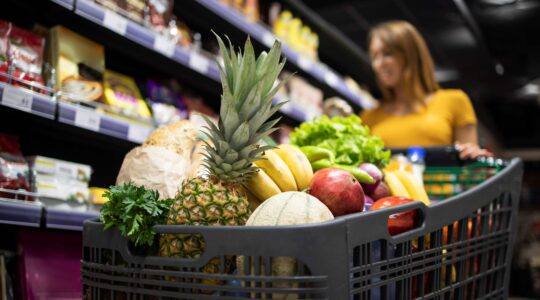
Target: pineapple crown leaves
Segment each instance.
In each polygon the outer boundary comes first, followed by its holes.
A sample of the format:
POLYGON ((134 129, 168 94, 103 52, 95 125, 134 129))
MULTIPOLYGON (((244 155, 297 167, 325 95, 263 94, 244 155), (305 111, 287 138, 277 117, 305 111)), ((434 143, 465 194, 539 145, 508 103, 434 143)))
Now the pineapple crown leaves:
POLYGON ((261 159, 264 151, 273 148, 267 146, 259 147, 258 143, 263 138, 276 130, 275 126, 280 119, 269 120, 287 101, 283 101, 273 105, 274 96, 287 80, 274 84, 285 64, 285 59, 281 59, 281 43, 277 40, 267 54, 265 51, 256 57, 250 38, 246 40, 243 51, 239 49, 237 53, 227 37, 228 47, 218 35, 214 33, 217 39, 223 59, 223 66, 218 63, 223 91, 221 97, 220 117, 217 126, 206 117, 205 133, 211 142, 204 145, 204 160, 203 164, 217 180, 235 184, 244 182, 253 173, 258 170, 251 162, 261 159))

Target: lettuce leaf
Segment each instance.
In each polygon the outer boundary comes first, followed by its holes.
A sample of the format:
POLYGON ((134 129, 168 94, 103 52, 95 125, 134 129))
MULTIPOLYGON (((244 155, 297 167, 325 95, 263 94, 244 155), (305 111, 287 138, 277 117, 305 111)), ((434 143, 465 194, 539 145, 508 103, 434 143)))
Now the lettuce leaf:
POLYGON ((353 166, 357 166, 362 163, 367 162, 375 164, 380 168, 384 168, 388 164, 390 157, 390 150, 384 150, 384 142, 377 136, 371 136, 369 128, 363 125, 361 120, 357 115, 352 115, 348 117, 335 117, 331 119, 325 116, 316 119, 312 122, 304 122, 292 132, 290 136, 291 144, 301 147, 311 145, 325 148, 334 152, 336 159, 336 163, 353 166))

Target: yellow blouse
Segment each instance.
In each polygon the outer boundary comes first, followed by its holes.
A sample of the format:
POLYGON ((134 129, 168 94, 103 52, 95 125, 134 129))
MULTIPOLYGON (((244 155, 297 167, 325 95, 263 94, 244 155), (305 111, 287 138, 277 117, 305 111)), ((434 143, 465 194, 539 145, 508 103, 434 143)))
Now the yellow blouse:
POLYGON ((426 147, 454 144, 454 130, 460 127, 477 123, 477 121, 473 107, 469 98, 463 91, 459 90, 441 89, 436 92, 424 108, 417 112, 405 115, 395 115, 385 112, 381 106, 374 109, 362 112, 361 116, 363 123, 371 128, 371 134, 380 136, 387 147, 406 147, 414 145, 426 147))

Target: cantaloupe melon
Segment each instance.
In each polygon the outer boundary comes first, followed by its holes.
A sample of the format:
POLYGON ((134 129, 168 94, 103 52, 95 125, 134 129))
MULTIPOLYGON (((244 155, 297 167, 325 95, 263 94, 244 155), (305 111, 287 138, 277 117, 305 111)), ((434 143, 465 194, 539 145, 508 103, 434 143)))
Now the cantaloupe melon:
MULTIPOLYGON (((246 226, 269 226, 290 225, 319 223, 334 219, 334 217, 328 208, 320 201, 316 198, 304 192, 286 192, 275 195, 263 202, 252 214, 246 223, 246 226)), ((296 258, 284 256, 272 257, 271 269, 272 276, 293 276, 297 275, 297 267, 296 258)), ((266 275, 266 267, 264 262, 260 262, 260 272, 255 272, 253 257, 250 262, 251 267, 249 274, 246 274, 243 255, 237 258, 237 265, 238 273, 243 275, 266 275)), ((297 299, 299 295, 293 294, 273 294, 272 299, 297 299)), ((297 284, 283 282, 272 284, 273 288, 288 288, 297 287, 297 284)), ((247 285, 244 281, 243 286, 247 285)), ((252 297, 256 296, 252 293, 252 297)))

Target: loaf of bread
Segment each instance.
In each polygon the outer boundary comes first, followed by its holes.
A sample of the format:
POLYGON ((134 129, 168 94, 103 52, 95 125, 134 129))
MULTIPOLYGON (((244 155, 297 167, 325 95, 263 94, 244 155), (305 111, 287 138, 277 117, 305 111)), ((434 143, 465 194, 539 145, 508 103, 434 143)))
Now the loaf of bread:
POLYGON ((188 120, 184 120, 173 123, 167 126, 161 127, 152 132, 145 142, 144 141, 143 146, 159 146, 174 151, 184 157, 190 157, 191 153, 196 141, 197 130, 193 124, 188 120))

